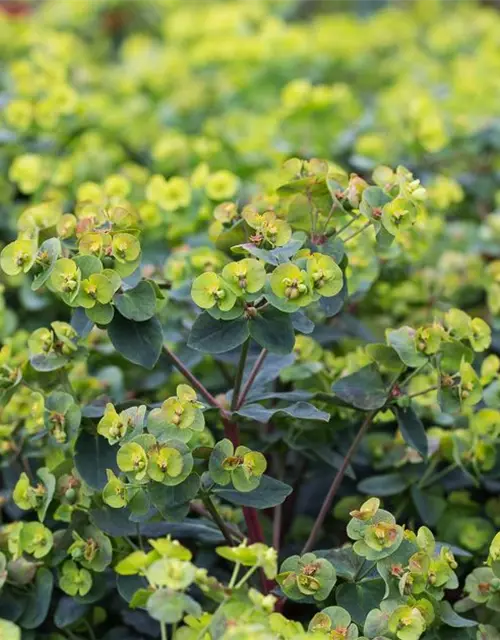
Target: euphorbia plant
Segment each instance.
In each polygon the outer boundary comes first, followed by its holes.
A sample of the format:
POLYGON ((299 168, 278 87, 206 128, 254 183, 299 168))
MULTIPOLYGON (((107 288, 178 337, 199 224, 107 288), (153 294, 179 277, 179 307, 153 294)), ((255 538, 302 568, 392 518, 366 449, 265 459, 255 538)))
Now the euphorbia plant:
POLYGON ((437 4, 420 2, 365 18, 328 16, 297 22, 293 3, 181 3, 173 1, 70 3, 48 0, 37 10, 36 21, 1 19, 4 103, 0 190, 0 448, 2 455, 0 550, 0 637, 10 640, 108 640, 155 637, 177 640, 307 638, 413 640, 499 638, 499 526, 500 363, 497 337, 500 282, 498 192, 498 140, 490 116, 497 106, 498 16, 461 6, 451 18, 437 4))
MULTIPOLYGON (((459 584, 454 571, 458 565, 448 547, 437 548, 431 530, 422 526, 416 535, 404 529, 375 497, 353 509, 346 531, 352 546, 315 553, 327 518, 366 434, 375 424, 396 422, 404 458, 393 458, 395 468, 408 463, 415 468, 411 495, 420 518, 425 517, 425 483, 447 458, 472 477, 492 468, 496 431, 486 428, 436 447, 426 432, 417 399, 433 393, 442 415, 472 415, 483 394, 482 376, 473 369, 474 353, 488 350, 492 333, 486 321, 458 309, 436 311, 432 323, 386 329, 384 340, 359 349, 347 370, 319 366, 326 355, 314 338, 315 326, 333 327, 330 319, 341 313, 348 296, 350 244, 366 236, 379 252, 392 243, 403 242, 412 225, 399 227, 399 206, 417 218, 426 192, 408 171, 384 169, 385 186, 375 186, 321 162, 293 160, 291 174, 262 214, 252 203, 223 224, 214 240, 222 248, 205 272, 182 282, 168 282, 160 270, 140 268, 140 225, 134 210, 123 203, 77 211, 75 224, 61 236, 57 213, 46 228, 23 223, 19 238, 2 250, 4 264, 37 265, 33 288, 45 287, 70 308, 70 323, 55 321, 25 337, 22 359, 7 348, 4 366, 12 372, 3 389, 7 406, 23 392, 42 399, 44 418, 39 427, 15 427, 7 434, 15 457, 26 466, 13 487, 12 500, 19 509, 36 512, 41 523, 19 522, 15 548, 10 543, 14 525, 6 525, 7 577, 10 563, 48 558, 46 580, 74 599, 94 603, 104 598, 99 576, 115 565, 119 575, 141 577, 127 588, 131 608, 145 609, 159 624, 164 637, 170 624, 175 637, 230 637, 234 624, 223 614, 238 592, 261 571, 261 611, 292 610, 287 600, 313 605, 334 597, 339 606, 329 606, 313 617, 307 632, 292 625, 293 634, 355 638, 363 626, 366 634, 415 640, 434 627, 474 627, 478 622, 459 616, 443 598, 459 584), (334 466, 338 467, 300 554, 285 559, 277 575, 276 552, 268 546, 261 510, 274 508, 272 541, 278 548, 287 537, 283 525, 293 488, 286 483, 288 457, 313 453, 333 421, 342 421, 353 435, 350 445, 334 466), (186 381, 176 385, 175 395, 161 397, 170 384, 168 376, 126 399, 111 388, 97 385, 88 398, 75 387, 74 371, 106 343, 129 362, 160 373, 172 364, 186 381), (189 511, 212 523, 210 535, 227 543, 221 556, 236 563, 228 588, 211 581, 174 540, 144 540, 142 530, 179 531, 192 538, 199 522, 189 511), (179 309, 190 318, 186 340, 189 350, 222 365, 220 381, 202 366, 193 371, 180 357, 184 338, 170 339, 179 309), (222 620, 219 632, 188 591, 193 583, 220 603, 212 620, 222 620), (219 500, 243 507, 243 531, 226 519, 219 500), (349 587, 372 594, 369 608, 358 611, 349 587), (305 196, 300 231, 286 212, 305 196), (31 253, 27 258, 16 249, 28 233, 31 253), (373 197, 383 203, 381 216, 369 214, 373 197), (302 432, 311 439, 297 446, 291 437, 302 432), (31 461, 45 461, 33 480, 31 461), (188 284, 195 306, 179 292, 188 284), (416 380, 428 380, 428 386, 411 391, 416 380), (252 433, 258 424, 266 430, 260 440, 252 433), (238 576, 240 566, 251 567, 243 578, 238 576), (50 246, 50 261, 42 257, 50 246)), ((474 602, 488 604, 495 586, 493 570, 476 569, 464 586, 474 602)), ((401 491, 412 481, 395 472, 361 481, 361 491, 381 487, 382 496, 401 491)), ((287 637, 289 621, 274 613, 273 637, 287 637)), ((250 589, 246 596, 252 603, 258 594, 250 589)), ((255 618, 252 608, 242 618, 255 618)), ((245 621, 235 625, 245 634, 245 621)))

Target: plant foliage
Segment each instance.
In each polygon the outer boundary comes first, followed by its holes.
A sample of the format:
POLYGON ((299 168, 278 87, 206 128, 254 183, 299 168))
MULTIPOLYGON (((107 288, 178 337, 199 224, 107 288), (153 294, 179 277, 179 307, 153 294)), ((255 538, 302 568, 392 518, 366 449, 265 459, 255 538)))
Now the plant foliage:
POLYGON ((0 639, 5 640, 271 640, 275 639, 496 640, 500 639, 500 341, 500 129, 495 118, 500 100, 499 14, 476 3, 427 0, 388 7, 365 17, 331 11, 302 21, 303 2, 264 0, 194 3, 177 0, 47 0, 38 6, 21 2, 0 14, 1 95, 0 204, 0 639))

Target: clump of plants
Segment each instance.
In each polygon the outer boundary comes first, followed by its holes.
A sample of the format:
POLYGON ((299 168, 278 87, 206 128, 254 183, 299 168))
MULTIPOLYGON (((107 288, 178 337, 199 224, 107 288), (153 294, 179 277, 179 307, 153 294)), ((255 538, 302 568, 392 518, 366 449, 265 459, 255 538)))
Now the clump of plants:
POLYGON ((5 61, 5 144, 0 155, 7 176, 0 199, 0 438, 2 485, 0 496, 0 637, 6 640, 253 639, 494 640, 500 638, 500 359, 498 355, 499 273, 498 166, 500 145, 484 119, 491 111, 491 74, 475 72, 498 65, 496 13, 463 5, 444 29, 445 4, 423 3, 378 12, 368 19, 335 14, 300 22, 294 3, 238 2, 194 6, 174 1, 71 3, 49 0, 36 11, 1 17, 0 54, 5 61), (393 41, 380 38, 400 24, 407 66, 391 56, 393 41), (414 58, 436 86, 424 90, 407 75, 414 58), (485 98, 476 103, 457 80, 467 68, 485 98), (410 95, 405 128, 391 117, 410 95), (339 49, 335 34, 347 34, 350 47, 339 49), (331 84, 333 68, 342 78, 331 84))

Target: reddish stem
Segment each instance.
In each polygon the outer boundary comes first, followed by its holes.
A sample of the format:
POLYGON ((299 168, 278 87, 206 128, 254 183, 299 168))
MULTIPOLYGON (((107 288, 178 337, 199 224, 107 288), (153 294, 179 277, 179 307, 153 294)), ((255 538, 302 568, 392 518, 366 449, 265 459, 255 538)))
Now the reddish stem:
POLYGON ((166 354, 172 361, 174 365, 199 393, 207 400, 209 404, 221 411, 221 414, 226 414, 225 410, 216 399, 204 386, 197 377, 192 374, 191 372, 168 346, 164 345, 163 349, 166 354))
POLYGON ((254 365, 244 386, 239 397, 236 407, 236 410, 240 409, 243 405, 249 392, 262 365, 268 353, 267 349, 262 349, 262 350, 254 364, 254 365))
POLYGON ((224 433, 225 437, 229 439, 235 448, 240 445, 239 429, 237 424, 222 415, 221 417, 224 427, 224 433))
POLYGON ((336 474, 328 492, 324 500, 320 511, 312 528, 308 539, 302 550, 301 556, 312 549, 319 535, 321 528, 326 517, 330 511, 331 506, 344 477, 346 471, 362 439, 378 410, 373 410, 367 415, 347 452, 341 465, 336 474))

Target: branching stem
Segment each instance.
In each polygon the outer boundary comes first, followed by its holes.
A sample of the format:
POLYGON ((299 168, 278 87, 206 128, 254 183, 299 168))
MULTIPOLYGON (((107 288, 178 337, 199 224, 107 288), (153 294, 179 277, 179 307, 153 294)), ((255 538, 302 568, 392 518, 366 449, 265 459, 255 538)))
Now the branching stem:
POLYGON ((369 220, 367 223, 366 223, 359 229, 349 236, 344 240, 343 239, 344 244, 346 244, 360 234, 367 228, 372 224, 369 220))
POLYGON ((231 403, 231 411, 234 411, 238 406, 242 380, 243 378, 248 352, 250 341, 249 337, 243 344, 241 350, 239 362, 234 383, 233 392, 231 403))
POLYGON ((378 409, 370 412, 366 417, 361 426, 344 458, 342 464, 338 470, 320 510, 307 541, 301 552, 302 555, 312 549, 317 539, 324 521, 330 510, 333 501, 339 489, 347 469, 360 443, 376 414, 379 410, 378 409))
POLYGON ((177 356, 168 346, 164 345, 163 350, 173 363, 178 370, 205 399, 212 406, 219 409, 222 412, 226 413, 224 409, 215 398, 204 386, 200 381, 182 362, 177 356))
POLYGON ((268 353, 267 349, 262 349, 262 350, 254 364, 250 373, 247 380, 244 385, 238 402, 236 406, 236 411, 243 405, 252 386, 259 372, 268 353))
POLYGON ((209 494, 208 493, 204 493, 200 496, 207 510, 219 528, 221 532, 229 546, 234 546, 233 538, 226 524, 219 513, 209 494))

